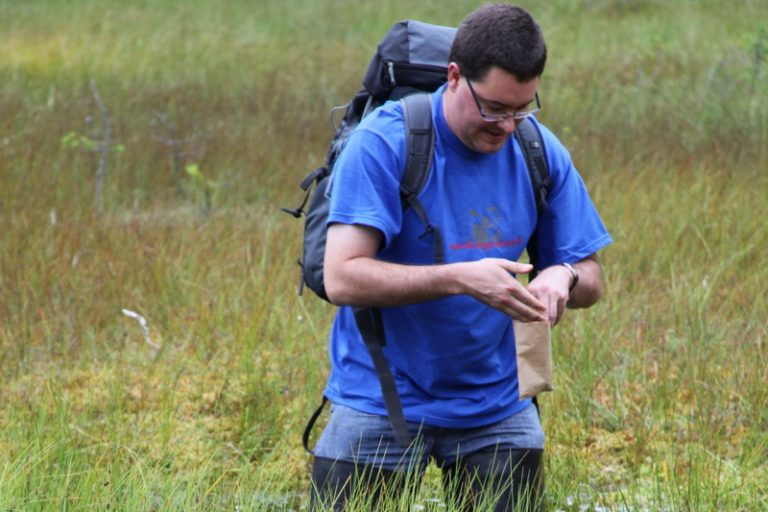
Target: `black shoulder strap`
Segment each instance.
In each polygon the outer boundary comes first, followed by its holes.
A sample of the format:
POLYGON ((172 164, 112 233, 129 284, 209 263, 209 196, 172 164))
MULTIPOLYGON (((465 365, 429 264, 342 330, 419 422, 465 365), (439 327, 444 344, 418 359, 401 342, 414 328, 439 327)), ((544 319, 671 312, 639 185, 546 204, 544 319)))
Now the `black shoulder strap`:
POLYGON ((434 151, 435 137, 432 120, 431 95, 427 93, 420 93, 407 96, 401 99, 403 105, 406 133, 406 146, 407 150, 405 168, 400 187, 403 210, 410 208, 418 215, 426 229, 422 236, 432 235, 434 241, 435 263, 439 264, 444 262, 442 236, 438 227, 430 223, 426 212, 423 206, 417 198, 428 179, 434 151))
MULTIPOLYGON (((436 264, 444 261, 441 233, 437 227, 431 225, 425 210, 417 197, 427 182, 431 166, 435 143, 435 138, 432 118, 430 94, 413 94, 400 99, 403 105, 406 136, 406 162, 400 189, 403 209, 412 208, 426 227, 425 235, 432 234, 434 238, 436 264)), ((378 308, 356 308, 354 312, 356 323, 370 356, 381 387, 383 399, 396 441, 403 447, 408 447, 412 441, 408 429, 395 381, 383 351, 386 342, 381 312, 378 308)), ((302 438, 305 450, 310 453, 309 442, 310 433, 327 400, 324 396, 322 403, 315 411, 306 425, 302 438)))
POLYGON ((431 96, 427 94, 413 94, 403 98, 401 102, 403 106, 407 140, 406 141, 407 155, 405 169, 401 184, 401 190, 405 194, 418 194, 426 183, 429 173, 435 142, 432 119, 431 106, 431 96))
MULTIPOLYGON (((412 208, 426 227, 426 234, 432 234, 434 238, 436 263, 444 262, 441 233, 437 227, 431 225, 425 210, 417 197, 427 182, 434 152, 435 140, 431 108, 431 98, 429 94, 413 94, 400 99, 403 105, 406 136, 406 162, 400 189, 403 209, 412 208)), ((396 441, 403 447, 408 447, 412 440, 408 430, 395 380, 383 351, 386 342, 381 311, 377 308, 360 308, 355 310, 355 320, 364 342, 369 352, 381 387, 383 399, 396 441)))
MULTIPOLYGON (((538 219, 547 208, 547 197, 551 181, 547 164, 545 150, 540 132, 533 122, 529 119, 525 119, 516 127, 515 135, 522 149, 529 174, 537 207, 537 217, 538 219)), ((535 230, 530 239, 527 248, 530 262, 534 265, 534 270, 529 275, 529 280, 534 279, 537 273, 536 267, 538 258, 537 249, 537 230, 535 230)))
POLYGON ((544 146, 539 130, 531 120, 526 118, 516 127, 515 134, 523 151, 530 176, 534 194, 536 200, 537 208, 539 214, 543 213, 547 206, 547 195, 551 180, 546 159, 544 146))

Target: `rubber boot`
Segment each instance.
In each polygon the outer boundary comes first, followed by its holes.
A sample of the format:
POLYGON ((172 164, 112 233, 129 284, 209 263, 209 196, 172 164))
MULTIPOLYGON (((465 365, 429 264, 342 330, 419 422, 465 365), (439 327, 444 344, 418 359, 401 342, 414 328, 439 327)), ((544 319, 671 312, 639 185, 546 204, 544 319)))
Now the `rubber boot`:
POLYGON ((463 511, 490 510, 488 500, 494 498, 493 512, 516 511, 534 512, 544 511, 543 496, 543 451, 534 449, 518 450, 499 450, 491 448, 465 456, 458 463, 443 469, 444 484, 448 498, 463 511))
POLYGON ((319 457, 315 457, 312 467, 310 497, 310 511, 328 510, 343 511, 350 496, 353 492, 360 493, 360 497, 369 505, 368 509, 375 509, 381 499, 385 496, 389 498, 397 498, 404 487, 404 475, 399 472, 386 471, 370 466, 360 466, 350 462, 340 461, 319 457), (364 489, 358 488, 364 485, 364 489))

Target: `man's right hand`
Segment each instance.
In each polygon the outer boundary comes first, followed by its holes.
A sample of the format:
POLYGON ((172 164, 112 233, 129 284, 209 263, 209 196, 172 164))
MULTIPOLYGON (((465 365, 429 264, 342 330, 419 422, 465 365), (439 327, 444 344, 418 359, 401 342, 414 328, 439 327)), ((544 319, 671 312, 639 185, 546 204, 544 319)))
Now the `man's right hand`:
POLYGON ((526 274, 534 269, 531 265, 498 258, 487 258, 478 261, 455 264, 456 277, 464 288, 463 293, 471 296, 489 306, 510 316, 515 320, 526 322, 547 321, 548 315, 547 308, 516 279, 512 274, 526 274))

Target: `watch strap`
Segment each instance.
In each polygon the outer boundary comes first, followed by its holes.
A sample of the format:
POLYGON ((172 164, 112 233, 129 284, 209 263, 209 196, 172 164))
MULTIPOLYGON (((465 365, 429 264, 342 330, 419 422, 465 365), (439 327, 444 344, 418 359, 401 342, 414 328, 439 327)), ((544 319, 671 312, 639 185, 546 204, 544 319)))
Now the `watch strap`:
POLYGON ((579 280, 579 275, 576 269, 569 263, 565 262, 559 264, 570 270, 572 277, 569 287, 569 293, 573 291, 577 284, 579 280))

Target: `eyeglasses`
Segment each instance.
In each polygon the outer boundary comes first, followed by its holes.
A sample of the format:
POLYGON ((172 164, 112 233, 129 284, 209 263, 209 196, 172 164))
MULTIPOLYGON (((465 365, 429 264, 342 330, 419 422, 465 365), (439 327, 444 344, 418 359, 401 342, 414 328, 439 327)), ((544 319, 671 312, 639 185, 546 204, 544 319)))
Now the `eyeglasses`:
POLYGON ((487 122, 493 122, 493 123, 505 121, 509 117, 517 121, 522 120, 540 111, 541 109, 541 103, 537 92, 535 95, 535 99, 530 103, 535 105, 535 107, 526 110, 509 112, 505 112, 490 114, 484 112, 480 102, 480 99, 476 93, 469 79, 465 78, 482 119, 487 122))

